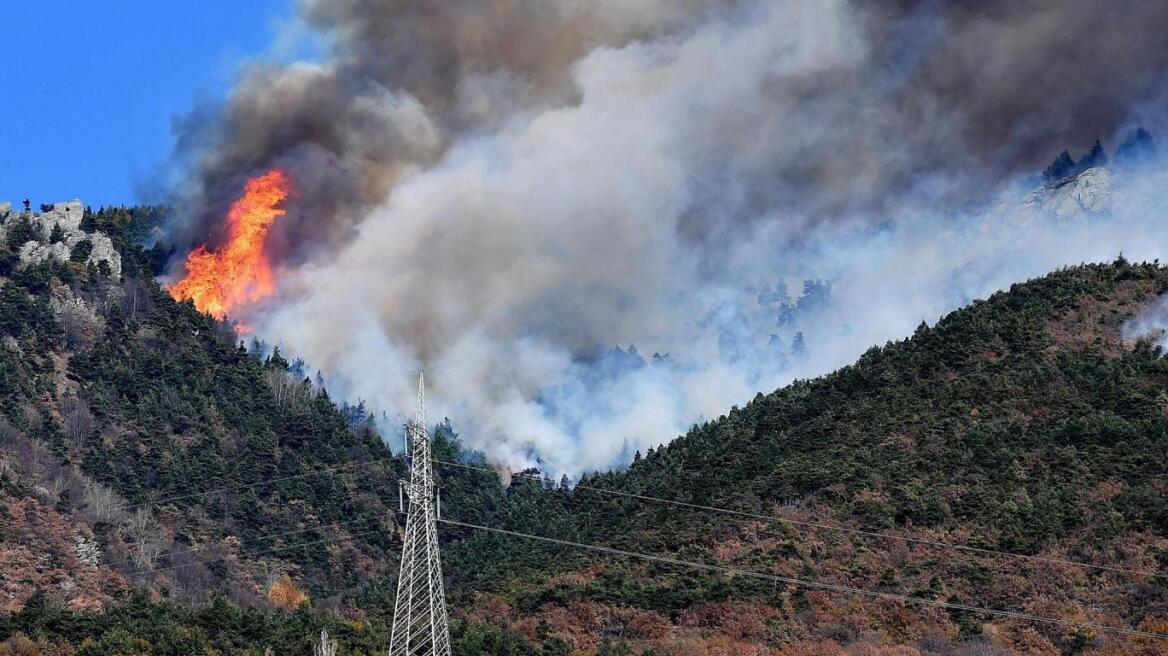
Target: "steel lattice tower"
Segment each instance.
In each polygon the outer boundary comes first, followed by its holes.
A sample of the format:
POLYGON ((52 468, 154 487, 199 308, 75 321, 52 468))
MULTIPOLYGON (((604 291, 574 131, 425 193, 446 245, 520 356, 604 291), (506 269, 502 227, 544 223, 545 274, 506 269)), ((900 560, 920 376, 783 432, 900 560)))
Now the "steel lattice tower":
POLYGON ((425 421, 424 376, 419 374, 417 414, 405 427, 408 442, 407 447, 410 458, 410 480, 405 484, 409 502, 398 586, 396 597, 389 656, 450 656, 451 650, 436 525, 436 488, 434 483, 430 441, 425 421))

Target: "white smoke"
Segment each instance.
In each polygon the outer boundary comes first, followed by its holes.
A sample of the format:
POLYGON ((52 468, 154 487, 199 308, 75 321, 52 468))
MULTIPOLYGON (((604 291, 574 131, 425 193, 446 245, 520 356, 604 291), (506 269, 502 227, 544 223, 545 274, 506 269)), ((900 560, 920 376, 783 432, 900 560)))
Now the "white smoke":
POLYGON ((1146 338, 1163 350, 1168 350, 1168 296, 1161 296, 1157 301, 1151 304, 1141 313, 1125 322, 1123 329, 1123 339, 1128 340, 1146 338))
MULTIPOLYGON (((849 151, 815 154, 817 193, 846 209, 848 194, 882 188, 912 148, 897 141, 910 132, 886 93, 895 75, 869 80, 871 46, 859 15, 843 1, 769 3, 712 17, 696 28, 589 51, 572 65, 573 102, 500 107, 500 93, 523 80, 476 76, 459 84, 459 107, 493 117, 454 139, 437 162, 399 171, 386 202, 365 214, 347 245, 281 271, 281 298, 244 317, 260 334, 322 369, 333 388, 383 409, 409 409, 415 383, 405 370, 427 369, 431 414, 452 417, 468 445, 512 470, 536 464, 552 474, 604 469, 753 397, 795 379, 822 374, 965 303, 1062 265, 1127 256, 1155 258, 1165 244, 1153 210, 1163 207, 1161 170, 1117 176, 1109 216, 1083 214, 1056 221, 1037 210, 1018 209, 1023 195, 1015 184, 980 192, 1000 202, 946 213, 934 201, 979 176, 917 175, 909 192, 823 222, 815 213, 822 204, 801 205, 797 179, 766 175, 773 163, 805 160, 811 151, 847 144, 867 153, 851 167, 849 151), (795 308, 803 280, 829 281, 826 301, 811 293, 795 308), (825 80, 845 81, 843 94, 804 95, 825 80), (786 294, 792 302, 760 301, 760 292, 786 294), (795 345, 797 332, 807 344, 806 356, 795 345), (633 345, 638 354, 608 349, 633 345)), ((396 131, 404 114, 421 132, 398 140, 437 144, 426 106, 386 91, 383 110, 396 131)), ((943 132, 950 118, 928 115, 919 130, 943 132)))

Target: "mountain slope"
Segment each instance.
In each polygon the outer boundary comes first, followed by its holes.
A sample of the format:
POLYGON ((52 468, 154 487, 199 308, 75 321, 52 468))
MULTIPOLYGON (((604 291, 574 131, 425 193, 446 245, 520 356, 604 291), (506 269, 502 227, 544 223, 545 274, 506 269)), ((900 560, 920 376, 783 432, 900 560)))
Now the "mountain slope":
MULTIPOLYGON (((1163 573, 1168 557, 1164 472, 1168 464, 1168 364, 1147 342, 1123 343, 1122 323, 1168 285, 1168 272, 1158 266, 1121 262, 1072 268, 1015 287, 947 316, 932 328, 922 326, 911 339, 867 352, 856 364, 819 379, 794 383, 698 428, 633 464, 627 473, 599 475, 585 484, 640 495, 892 532, 922 539, 1163 573)), ((1159 625, 1168 615, 1168 589, 1163 578, 999 557, 699 512, 585 490, 535 501, 538 509, 510 528, 645 551, 890 592, 1111 625, 1159 625)), ((980 620, 932 611, 905 613, 897 607, 739 581, 638 565, 594 560, 529 543, 516 545, 493 536, 475 536, 449 550, 447 557, 470 590, 492 590, 521 630, 533 613, 577 638, 589 631, 557 611, 567 601, 605 599, 612 608, 649 608, 658 624, 702 642, 719 632, 685 631, 687 609, 717 601, 723 620, 746 614, 782 625, 740 634, 744 645, 824 641, 846 616, 845 642, 857 640, 876 626, 897 642, 913 643, 928 632, 972 638, 982 635, 980 620), (560 573, 556 581, 587 581, 581 584, 542 583, 547 570, 560 573), (539 575, 524 568, 542 553, 539 575)), ((1028 651, 1067 649, 1078 641, 1109 654, 1125 648, 1123 640, 1048 626, 996 622, 1003 646, 1029 644, 1028 651)), ((602 611, 614 633, 628 632, 628 622, 602 611)), ((636 645, 659 641, 649 632, 631 636, 636 645)))
MULTIPOLYGON (((1163 504, 1168 445, 1168 363, 1146 342, 1124 343, 1121 325, 1168 286, 1168 268, 1122 262, 1065 269, 959 310, 901 342, 870 350, 853 366, 761 396, 634 462, 626 472, 590 475, 572 492, 519 476, 506 485, 495 472, 439 465, 448 519, 939 601, 1006 609, 1068 620, 1168 632, 1168 591, 1161 576, 1168 561, 1168 515, 1163 504), (708 505, 924 540, 1112 565, 1126 572, 1076 567, 688 509, 605 491, 708 505)), ((328 627, 350 654, 385 649, 396 564, 396 480, 405 473, 362 414, 338 407, 291 362, 242 350, 230 328, 172 300, 151 278, 167 252, 135 247, 156 217, 151 210, 86 212, 83 228, 107 233, 123 257, 120 278, 82 261, 19 262, 20 243, 0 244, 0 502, 0 552, 22 569, 6 568, 0 611, 0 651, 101 654, 142 653, 307 653, 319 628, 328 627)), ((1053 653, 1161 653, 1157 642, 934 608, 924 609, 669 565, 617 558, 446 525, 441 528, 458 654, 682 654, 1053 653)), ((446 423, 437 431, 435 458, 475 466, 446 423)))
MULTIPOLYGON (((243 350, 231 328, 172 300, 152 279, 159 258, 132 245, 154 211, 143 209, 85 213, 93 235, 113 234, 124 255, 124 275, 117 277, 65 254, 33 264, 16 260, 15 251, 31 249, 10 241, 0 253, 0 318, 2 373, 0 436, 12 478, 22 477, 60 512, 71 514, 95 533, 104 560, 131 583, 166 588, 174 595, 196 601, 228 590, 240 602, 261 600, 285 573, 320 593, 354 585, 376 573, 392 551, 390 534, 370 531, 396 501, 396 480, 405 473, 364 417, 349 417, 278 352, 264 359, 243 350), (362 532, 360 541, 283 550, 292 540, 264 537, 283 534, 301 542, 362 532), (243 554, 270 549, 280 550, 254 559, 243 554), (233 488, 229 494, 204 495, 204 490, 233 488), (182 558, 157 561, 165 553, 178 553, 182 558)), ((23 234, 47 243, 51 226, 32 216, 33 231, 10 226, 9 235, 23 234)))

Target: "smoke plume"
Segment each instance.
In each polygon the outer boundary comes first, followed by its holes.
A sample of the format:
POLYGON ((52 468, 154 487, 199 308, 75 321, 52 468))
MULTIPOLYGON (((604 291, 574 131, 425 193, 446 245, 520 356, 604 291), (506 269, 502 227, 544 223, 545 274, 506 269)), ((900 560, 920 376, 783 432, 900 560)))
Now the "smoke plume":
POLYGON ((1168 58, 1167 7, 1153 3, 1038 0, 982 3, 698 0, 435 0, 307 0, 301 17, 328 40, 327 58, 288 65, 252 62, 223 108, 183 122, 179 158, 189 166, 188 183, 176 191, 183 211, 171 237, 194 246, 222 239, 224 212, 247 178, 277 166, 289 172, 298 191, 268 239, 279 283, 275 296, 242 310, 239 319, 323 371, 333 388, 386 409, 409 407, 409 369, 427 368, 438 411, 454 419, 468 442, 505 467, 539 464, 552 472, 604 468, 794 377, 820 374, 948 310, 1025 277, 1080 261, 1159 252, 1150 209, 1156 206, 1155 167, 1115 173, 1105 209, 1068 217, 1023 200, 1031 183, 1018 181, 1065 147, 1085 150, 1097 137, 1113 145, 1135 115, 1154 116, 1168 58))

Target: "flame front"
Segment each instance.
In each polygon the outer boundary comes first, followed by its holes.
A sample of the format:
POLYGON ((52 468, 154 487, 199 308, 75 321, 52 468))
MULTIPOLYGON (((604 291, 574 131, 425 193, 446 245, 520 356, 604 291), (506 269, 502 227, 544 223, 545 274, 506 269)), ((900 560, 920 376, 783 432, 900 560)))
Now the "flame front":
POLYGON ((243 195, 232 204, 227 215, 227 241, 220 249, 213 251, 201 245, 190 253, 185 262, 186 276, 166 290, 177 300, 191 299, 198 310, 221 319, 242 305, 256 301, 272 293, 274 282, 271 266, 265 254, 265 239, 274 221, 286 213, 282 205, 290 190, 290 178, 281 168, 275 168, 265 174, 248 180, 243 195))

